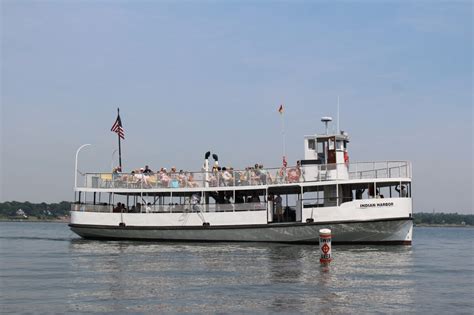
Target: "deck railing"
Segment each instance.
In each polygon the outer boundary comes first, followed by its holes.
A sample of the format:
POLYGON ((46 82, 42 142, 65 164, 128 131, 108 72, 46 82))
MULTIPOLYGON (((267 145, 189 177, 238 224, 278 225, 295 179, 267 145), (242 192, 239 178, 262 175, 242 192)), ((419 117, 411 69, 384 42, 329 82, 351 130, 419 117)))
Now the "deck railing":
POLYGON ((106 212, 110 213, 114 212, 135 213, 171 213, 204 212, 228 212, 251 211, 259 211, 266 210, 266 203, 255 203, 229 204, 206 204, 208 205, 201 204, 193 205, 189 203, 188 204, 162 205, 143 205, 140 207, 129 208, 120 210, 116 208, 116 209, 111 205, 104 205, 83 203, 79 204, 71 204, 71 211, 94 212, 106 212))
POLYGON ((82 183, 78 183, 78 187, 93 188, 116 188, 135 189, 186 188, 230 187, 276 185, 337 180, 354 179, 387 178, 411 178, 411 163, 406 161, 385 161, 381 162, 361 162, 346 164, 330 164, 299 166, 254 170, 250 169, 244 170, 238 170, 187 172, 159 172, 148 175, 141 173, 84 173, 82 183))

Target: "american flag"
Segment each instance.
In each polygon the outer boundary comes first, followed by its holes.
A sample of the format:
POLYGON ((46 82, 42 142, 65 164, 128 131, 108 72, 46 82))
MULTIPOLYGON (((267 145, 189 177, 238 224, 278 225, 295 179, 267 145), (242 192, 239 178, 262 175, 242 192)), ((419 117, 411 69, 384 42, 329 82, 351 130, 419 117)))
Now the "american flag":
POLYGON ((124 139, 124 128, 123 130, 121 119, 119 113, 117 117, 117 118, 111 129, 111 131, 117 133, 120 138, 123 139, 124 139))

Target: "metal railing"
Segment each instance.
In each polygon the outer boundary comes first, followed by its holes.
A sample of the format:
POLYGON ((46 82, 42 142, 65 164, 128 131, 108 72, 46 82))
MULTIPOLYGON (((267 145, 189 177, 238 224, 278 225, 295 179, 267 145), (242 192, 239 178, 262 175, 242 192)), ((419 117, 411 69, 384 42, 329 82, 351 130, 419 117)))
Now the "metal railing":
POLYGON ((350 179, 357 179, 380 178, 412 178, 411 169, 411 163, 406 161, 383 161, 381 162, 360 162, 352 164, 349 164, 349 169, 350 179))
POLYGON ((114 212, 133 213, 171 213, 204 212, 228 212, 251 211, 259 211, 266 210, 266 203, 260 203, 214 204, 198 204, 194 205, 190 204, 148 205, 142 205, 138 207, 135 206, 121 209, 115 208, 111 205, 101 205, 87 204, 81 203, 83 204, 71 204, 71 211, 92 212, 106 212, 110 213, 114 212))
POLYGON ((83 182, 78 184, 78 187, 93 188, 118 188, 135 189, 184 188, 231 187, 275 185, 310 182, 351 179, 390 178, 411 178, 411 163, 406 161, 385 161, 383 162, 362 162, 346 164, 328 164, 261 169, 232 170, 189 172, 158 172, 153 174, 135 173, 87 173, 83 175, 83 182))

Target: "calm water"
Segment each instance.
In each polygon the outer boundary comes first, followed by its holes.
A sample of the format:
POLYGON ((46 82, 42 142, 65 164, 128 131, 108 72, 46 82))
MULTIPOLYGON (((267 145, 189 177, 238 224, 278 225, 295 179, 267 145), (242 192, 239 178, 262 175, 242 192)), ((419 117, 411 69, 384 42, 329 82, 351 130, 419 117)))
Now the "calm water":
POLYGON ((0 310, 5 313, 124 312, 150 313, 154 312, 231 313, 311 313, 322 312, 330 314, 367 313, 474 313, 474 261, 473 254, 474 228, 416 228, 414 246, 334 246, 333 253, 335 259, 328 270, 319 266, 317 246, 299 246, 264 244, 207 244, 112 242, 86 241, 75 236, 64 223, 11 223, 0 223, 0 310))

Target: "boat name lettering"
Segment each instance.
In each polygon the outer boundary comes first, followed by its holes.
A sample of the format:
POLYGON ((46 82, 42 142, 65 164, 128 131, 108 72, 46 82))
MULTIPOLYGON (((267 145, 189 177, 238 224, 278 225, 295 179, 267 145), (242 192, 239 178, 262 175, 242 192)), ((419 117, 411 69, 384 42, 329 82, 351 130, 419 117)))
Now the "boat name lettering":
POLYGON ((360 208, 380 207, 390 207, 394 205, 394 203, 392 202, 382 202, 380 203, 370 203, 360 204, 360 208))

